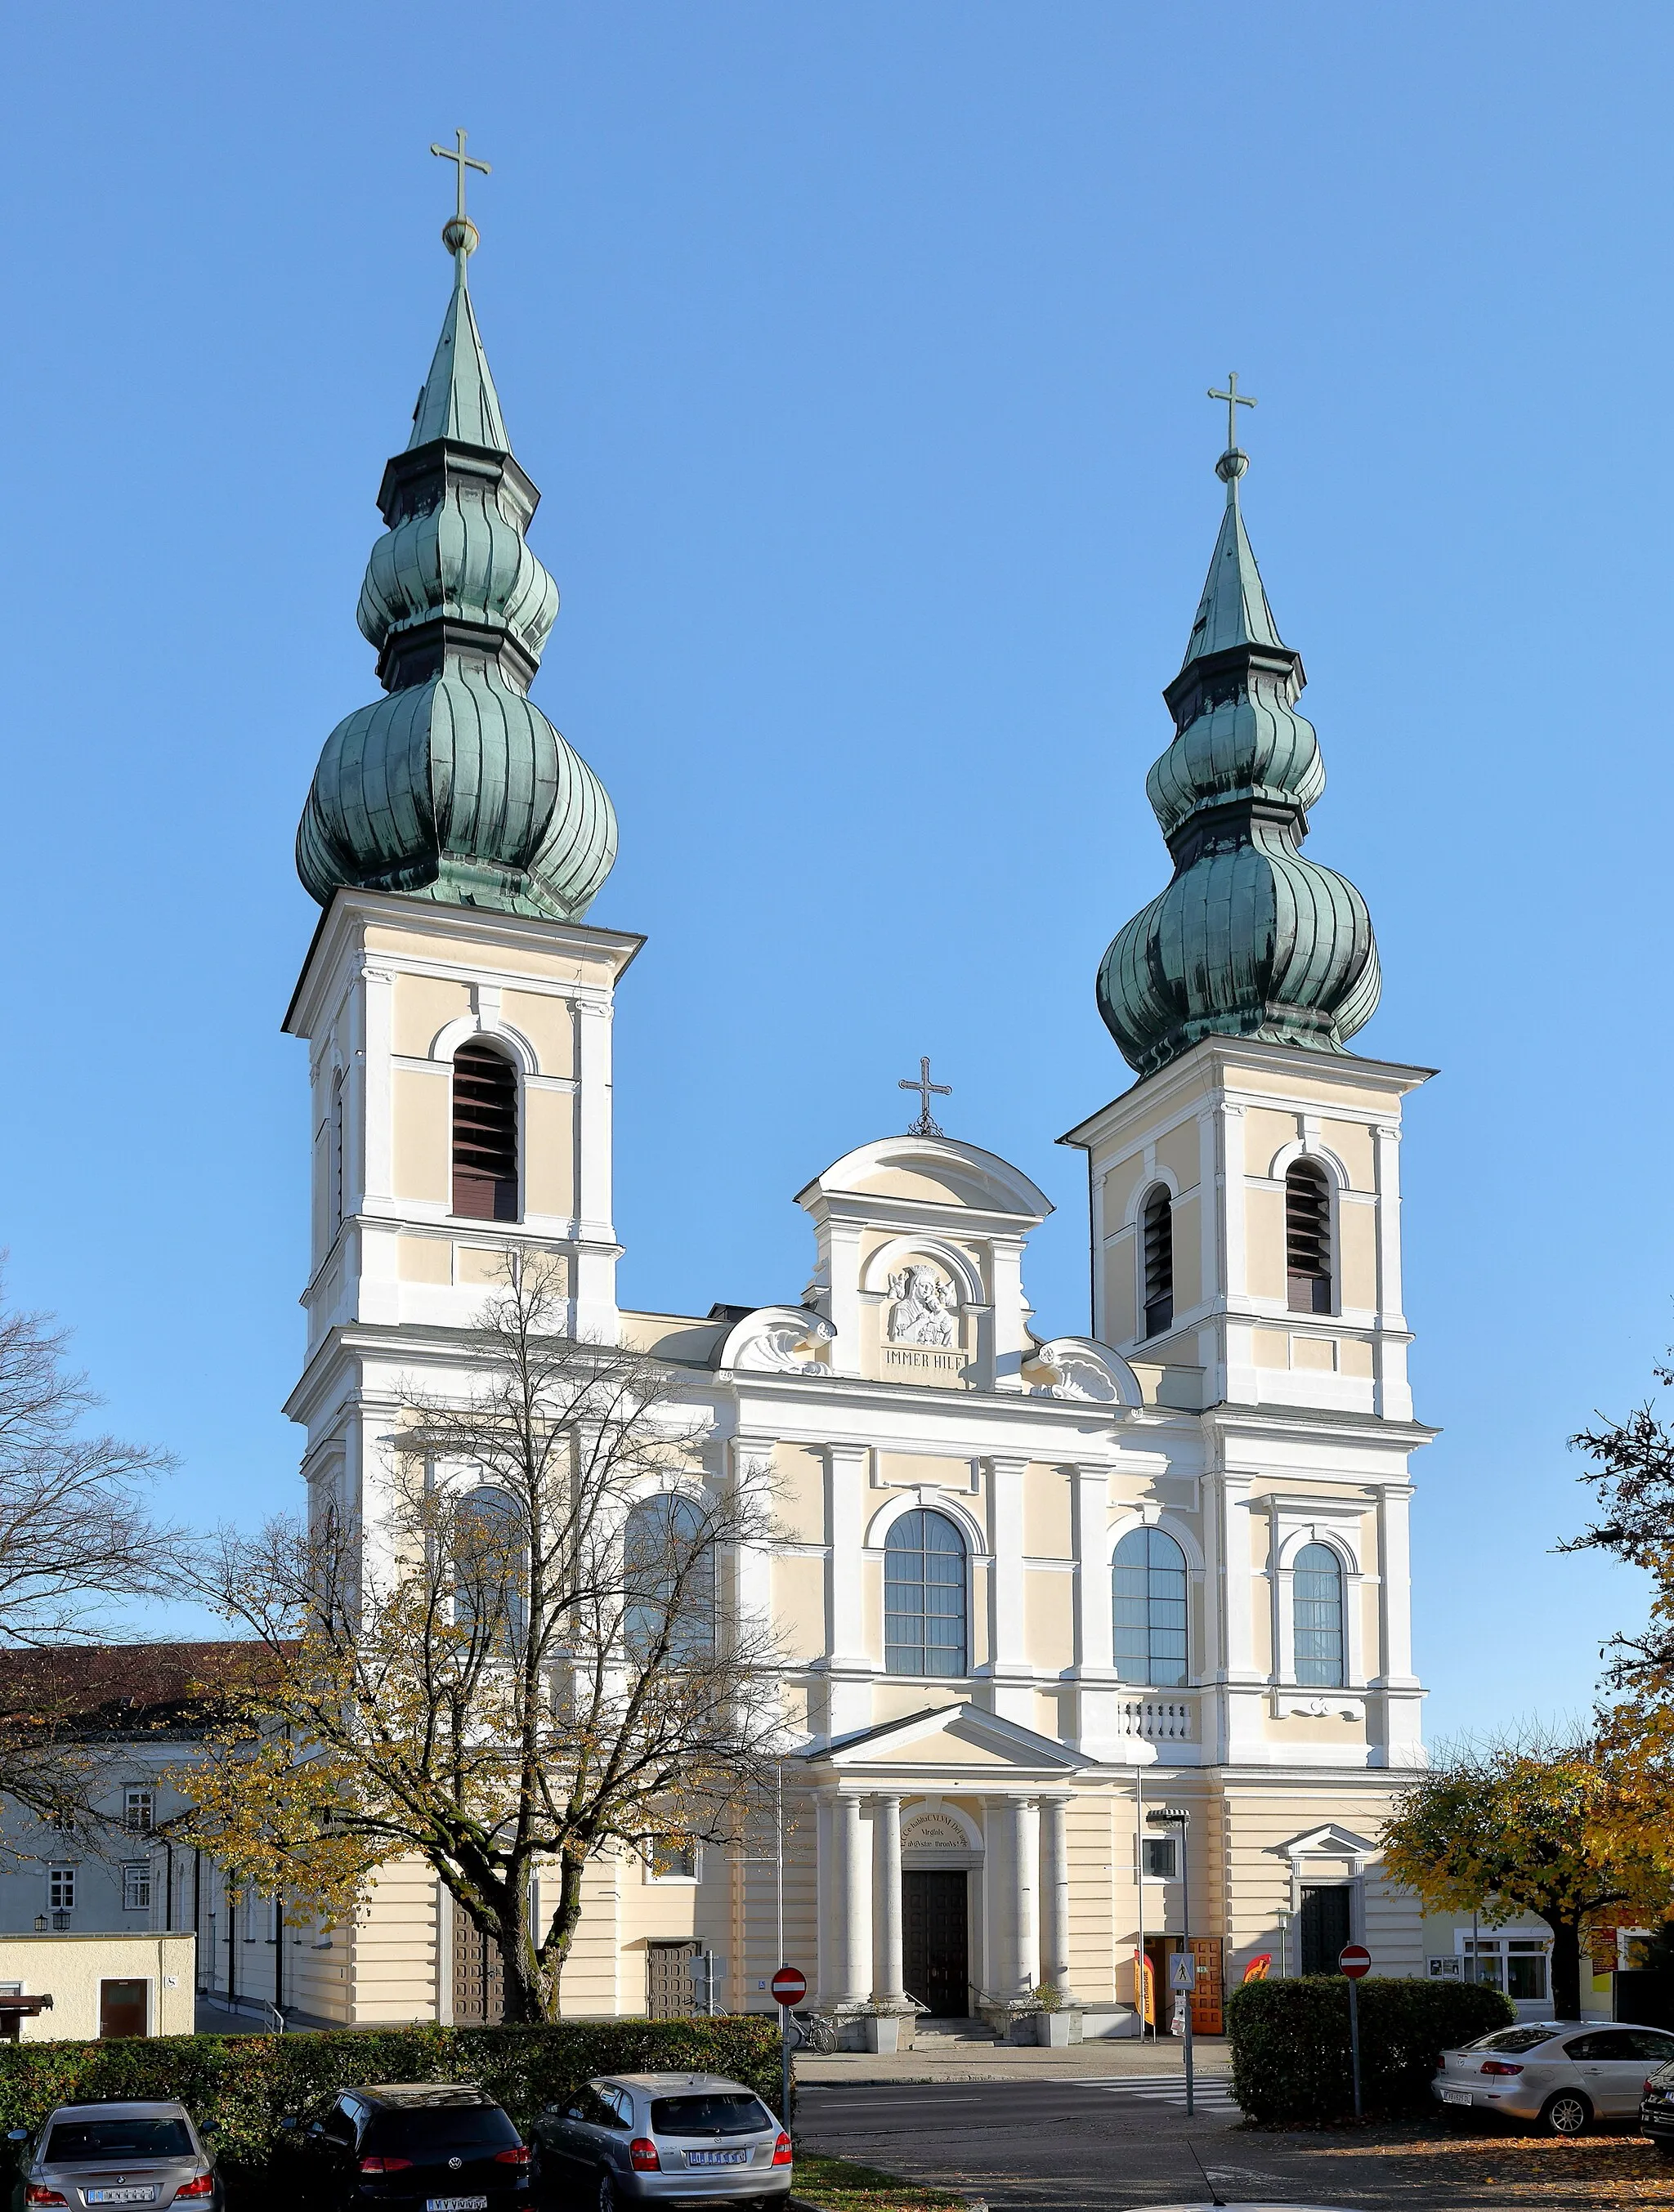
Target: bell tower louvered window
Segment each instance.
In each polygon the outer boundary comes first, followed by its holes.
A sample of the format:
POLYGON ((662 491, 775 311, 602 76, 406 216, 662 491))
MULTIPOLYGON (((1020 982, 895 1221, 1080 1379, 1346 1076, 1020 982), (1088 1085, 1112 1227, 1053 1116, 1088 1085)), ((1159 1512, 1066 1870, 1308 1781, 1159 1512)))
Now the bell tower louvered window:
POLYGON ((1173 1318, 1173 1248, 1172 1196, 1166 1186, 1158 1185, 1147 1195, 1141 1215, 1143 1286, 1143 1337, 1149 1338, 1171 1327, 1173 1318))
POLYGON ((461 1047, 454 1056, 453 1085, 453 1212, 470 1218, 510 1221, 519 1218, 518 1088, 514 1068, 500 1053, 484 1044, 472 1043, 461 1047))
POLYGON ((1287 1304, 1291 1311, 1328 1315, 1333 1309, 1329 1190, 1323 1172, 1310 1162, 1298 1160, 1286 1172, 1285 1202, 1287 1304))

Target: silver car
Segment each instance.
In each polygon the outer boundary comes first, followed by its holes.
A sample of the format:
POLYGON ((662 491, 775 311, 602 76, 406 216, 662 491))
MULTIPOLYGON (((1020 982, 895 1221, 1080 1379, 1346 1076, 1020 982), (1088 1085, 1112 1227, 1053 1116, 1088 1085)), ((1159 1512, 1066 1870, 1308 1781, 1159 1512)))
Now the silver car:
POLYGON ((1552 2134, 1572 2135, 1584 2131, 1594 2120, 1637 2115, 1647 2077, 1674 2058, 1674 2034, 1643 2027, 1551 2021, 1525 2023, 1490 2033, 1462 2048, 1445 2052, 1432 2084, 1432 2094, 1444 2105, 1492 2112, 1538 2125, 1552 2134))
POLYGON ((222 2187, 216 2166, 185 2106, 173 2100, 96 2101, 57 2107, 33 2135, 19 2128, 8 2137, 18 2148, 12 2199, 14 2212, 52 2212, 52 2207, 82 2212, 82 2208, 165 2208, 179 2203, 188 2212, 222 2212, 222 2187))
POLYGON ((776 2205, 789 2195, 793 2175, 791 2140, 779 2121, 755 2094, 734 2080, 703 2074, 646 2073, 597 2077, 566 2102, 543 2113, 530 2132, 536 2167, 533 2185, 552 2201, 608 2212, 625 2203, 672 2204, 715 2201, 776 2205))

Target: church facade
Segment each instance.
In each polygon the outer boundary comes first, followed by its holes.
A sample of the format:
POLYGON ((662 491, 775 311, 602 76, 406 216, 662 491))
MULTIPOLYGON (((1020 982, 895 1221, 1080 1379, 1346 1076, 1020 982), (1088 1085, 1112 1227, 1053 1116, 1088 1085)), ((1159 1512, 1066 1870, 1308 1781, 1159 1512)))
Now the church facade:
MULTIPOLYGON (((538 495, 514 458, 466 283, 474 228, 450 223, 455 289, 406 449, 388 464, 359 616, 386 689, 327 740, 298 835, 298 867, 323 911, 286 1023, 311 1056, 313 1216, 306 1363, 291 1400, 310 1497, 375 1520, 405 1389, 469 1392, 472 1332, 512 1249, 557 1255, 575 1333, 636 1344, 670 1364, 703 1428, 705 1481, 773 1484, 776 1532, 727 1561, 729 1601, 772 1624, 783 1655, 784 1815, 776 1844, 595 1864, 563 2002, 576 2014, 689 2006, 695 1954, 717 2008, 764 2008, 781 1954, 805 1969, 815 2004, 886 2044, 918 2011, 1015 2023, 1047 1997, 1089 2035, 1132 2033, 1147 1968, 1166 1992, 1171 1954, 1197 1957, 1199 2027, 1219 2026, 1222 1991, 1257 1962, 1295 1972, 1363 1940, 1380 1972, 1422 1972, 1418 1909, 1380 1877, 1377 1835, 1394 1790, 1423 1757, 1409 1628, 1409 1456, 1430 1435, 1411 1413, 1400 1263, 1399 1143, 1404 1099, 1428 1073, 1348 1053, 1378 998, 1377 951, 1360 894, 1299 849, 1324 781, 1296 653, 1280 640, 1244 526, 1237 445, 1219 463, 1226 507, 1184 666, 1165 694, 1176 729, 1147 787, 1174 864, 1168 887, 1116 937, 1097 979, 1099 1011, 1138 1079, 1064 1135, 1088 1164, 1093 1297, 1088 1334, 1042 1334, 1024 1290, 1030 1237, 1050 1209, 1025 1170, 919 1118, 911 1131, 862 1142, 795 1194, 809 1220, 810 1280, 776 1306, 676 1316, 619 1307, 612 1202, 612 1033, 617 994, 642 940, 585 919, 616 850, 608 794, 527 696, 558 595, 524 537, 538 495)), ((353 1928, 295 1933, 288 2001, 321 2021, 480 2018, 494 2003, 478 1948, 426 1869, 389 1869, 353 1928)))

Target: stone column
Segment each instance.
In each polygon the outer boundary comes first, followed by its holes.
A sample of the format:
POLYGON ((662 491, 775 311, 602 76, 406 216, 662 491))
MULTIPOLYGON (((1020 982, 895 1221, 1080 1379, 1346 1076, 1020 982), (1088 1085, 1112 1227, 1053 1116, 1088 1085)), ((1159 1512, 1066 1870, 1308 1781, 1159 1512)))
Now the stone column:
POLYGON ((989 1890, 989 1994, 1001 2002, 1017 2002, 1026 1998, 1038 1980, 1035 1855, 1032 1799, 1020 1794, 986 1800, 990 1846, 986 1853, 989 1890))
POLYGON ((1069 1879, 1067 1830, 1068 1798, 1049 1795, 1040 1799, 1040 1982, 1055 1985, 1068 2001, 1069 1995, 1069 1879))
POLYGON ((867 1994, 870 1925, 867 1870, 864 1855, 859 1798, 855 1794, 834 1791, 828 1799, 825 1836, 829 1844, 830 1878, 821 1882, 820 2002, 824 2008, 863 2003, 867 1994))
POLYGON ((898 2005, 904 2002, 903 1948, 903 1894, 899 1795, 887 1794, 874 1799, 874 1959, 872 2000, 874 2003, 898 2005))

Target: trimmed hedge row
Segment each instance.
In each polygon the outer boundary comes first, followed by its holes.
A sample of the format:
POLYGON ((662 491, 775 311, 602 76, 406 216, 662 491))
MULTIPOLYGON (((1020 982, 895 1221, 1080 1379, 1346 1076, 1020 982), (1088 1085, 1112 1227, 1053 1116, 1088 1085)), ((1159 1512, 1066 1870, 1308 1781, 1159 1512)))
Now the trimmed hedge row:
MULTIPOLYGON (((1233 2095, 1247 2118, 1256 2121, 1329 2123, 1353 2114, 1348 1980, 1335 1974, 1252 1982, 1231 1992, 1226 2015, 1232 2047, 1233 2095)), ((1358 1985, 1363 2108, 1369 2116, 1418 2116, 1435 2109, 1429 2086, 1442 2052, 1513 2021, 1516 2009, 1507 1997, 1488 1986, 1415 1978, 1367 1977, 1358 1985)))
POLYGON ((773 2016, 748 2014, 670 2020, 573 2021, 547 2026, 454 2028, 433 2026, 277 2035, 165 2037, 88 2042, 0 2043, 0 2130, 38 2125, 58 2104, 90 2099, 178 2098, 213 2133, 215 2146, 234 2185, 256 2181, 268 2166, 282 2115, 312 2111, 344 2087, 393 2081, 467 2082, 482 2087, 525 2129, 540 2112, 598 2074, 657 2070, 713 2072, 745 2082, 776 2110, 780 2087, 778 2028, 773 2016))

